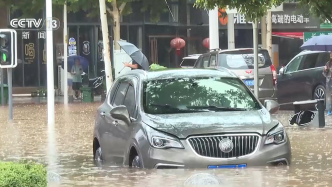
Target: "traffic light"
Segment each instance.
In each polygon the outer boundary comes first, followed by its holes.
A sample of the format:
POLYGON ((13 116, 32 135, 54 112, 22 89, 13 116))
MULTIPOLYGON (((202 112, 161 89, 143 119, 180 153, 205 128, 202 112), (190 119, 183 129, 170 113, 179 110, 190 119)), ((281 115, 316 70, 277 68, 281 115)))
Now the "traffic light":
POLYGON ((0 68, 15 68, 17 65, 17 33, 15 30, 11 29, 0 29, 0 68))
POLYGON ((0 47, 0 64, 3 65, 9 65, 11 64, 11 60, 10 45, 11 47, 10 40, 8 34, 8 33, 4 34, 0 34, 0 42, 1 46, 0 47))

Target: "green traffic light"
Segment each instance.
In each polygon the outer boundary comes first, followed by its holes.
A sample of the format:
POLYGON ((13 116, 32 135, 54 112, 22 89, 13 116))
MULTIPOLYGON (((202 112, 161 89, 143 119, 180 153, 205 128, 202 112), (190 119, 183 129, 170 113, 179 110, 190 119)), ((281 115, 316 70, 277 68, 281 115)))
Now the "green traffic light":
POLYGON ((4 62, 6 62, 7 57, 6 54, 3 54, 2 57, 4 62))

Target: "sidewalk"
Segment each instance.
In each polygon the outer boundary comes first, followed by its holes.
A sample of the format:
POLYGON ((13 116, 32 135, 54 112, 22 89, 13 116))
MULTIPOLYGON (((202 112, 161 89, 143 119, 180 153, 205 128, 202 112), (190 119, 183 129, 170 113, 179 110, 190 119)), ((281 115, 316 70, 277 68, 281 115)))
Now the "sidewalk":
MULTIPOLYGON (((47 103, 47 97, 43 98, 23 96, 13 96, 13 104, 40 104, 47 103)), ((59 104, 63 104, 64 102, 64 97, 62 96, 56 96, 55 99, 55 103, 59 104)), ((101 102, 101 96, 95 96, 94 98, 94 102, 101 102)), ((74 103, 80 103, 83 101, 79 100, 74 100, 74 103)))

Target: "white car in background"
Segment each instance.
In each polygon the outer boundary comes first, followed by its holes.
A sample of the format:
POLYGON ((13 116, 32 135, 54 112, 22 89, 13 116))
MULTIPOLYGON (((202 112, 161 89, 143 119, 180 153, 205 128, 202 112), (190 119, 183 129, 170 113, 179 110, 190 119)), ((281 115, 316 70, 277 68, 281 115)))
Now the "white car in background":
POLYGON ((197 60, 201 54, 193 54, 191 55, 190 55, 186 57, 185 56, 180 64, 180 67, 183 68, 193 68, 197 60))

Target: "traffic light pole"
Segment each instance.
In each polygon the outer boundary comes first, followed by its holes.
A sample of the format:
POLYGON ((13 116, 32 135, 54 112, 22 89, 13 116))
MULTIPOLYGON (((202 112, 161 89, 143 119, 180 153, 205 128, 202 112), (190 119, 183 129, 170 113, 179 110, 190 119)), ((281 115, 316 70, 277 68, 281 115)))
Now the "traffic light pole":
POLYGON ((7 71, 8 91, 8 97, 9 113, 9 120, 13 120, 13 109, 12 94, 12 68, 8 68, 7 71))
POLYGON ((1 67, 1 105, 4 106, 5 105, 4 96, 4 86, 3 88, 4 84, 3 86, 4 82, 4 79, 3 70, 1 67))

